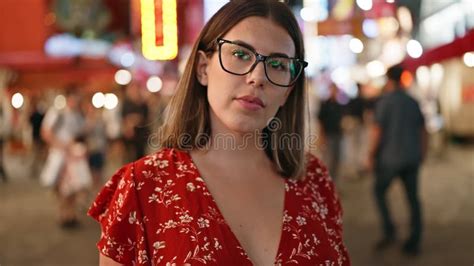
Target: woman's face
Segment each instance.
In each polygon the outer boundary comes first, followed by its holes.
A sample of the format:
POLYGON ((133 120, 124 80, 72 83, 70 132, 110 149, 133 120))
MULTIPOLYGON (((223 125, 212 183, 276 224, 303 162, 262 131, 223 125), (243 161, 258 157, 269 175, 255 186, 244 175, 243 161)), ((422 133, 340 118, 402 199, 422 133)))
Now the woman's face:
MULTIPOLYGON (((211 128, 213 134, 226 132, 245 133, 263 129, 271 118, 275 116, 280 106, 284 104, 292 88, 275 86, 266 78, 263 62, 259 62, 251 72, 245 75, 234 75, 223 70, 219 61, 219 52, 217 51, 207 58, 204 53, 200 51, 197 69, 197 75, 201 84, 207 86, 207 95, 210 107, 211 128)), ((293 41, 285 29, 279 26, 267 18, 257 17, 248 17, 239 22, 226 34, 222 38, 229 41, 243 43, 252 48, 258 53, 263 55, 278 54, 283 54, 291 57, 295 57, 295 47, 293 41)))

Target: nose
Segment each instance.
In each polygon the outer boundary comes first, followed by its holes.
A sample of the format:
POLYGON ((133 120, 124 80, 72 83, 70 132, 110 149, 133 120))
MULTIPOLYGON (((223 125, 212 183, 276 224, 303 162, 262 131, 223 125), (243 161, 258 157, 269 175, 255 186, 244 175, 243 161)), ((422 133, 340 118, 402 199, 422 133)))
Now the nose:
POLYGON ((265 72, 264 63, 266 62, 262 61, 259 61, 254 67, 247 75, 247 82, 255 87, 261 87, 268 81, 265 72))

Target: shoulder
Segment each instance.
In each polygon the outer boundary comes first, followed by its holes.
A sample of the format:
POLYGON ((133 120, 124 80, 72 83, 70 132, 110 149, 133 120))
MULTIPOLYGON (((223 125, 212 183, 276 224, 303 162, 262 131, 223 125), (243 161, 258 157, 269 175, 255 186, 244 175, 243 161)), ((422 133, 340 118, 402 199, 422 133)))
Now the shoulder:
POLYGON ((405 93, 407 101, 411 103, 412 105, 417 106, 419 105, 419 103, 416 97, 406 92, 405 93))
POLYGON ((394 101, 394 97, 393 93, 386 93, 379 97, 379 98, 376 103, 376 106, 382 106, 387 104, 393 101, 394 101))
POLYGON ((151 174, 156 177, 173 176, 181 177, 180 175, 190 170, 194 169, 194 165, 192 162, 191 158, 187 152, 172 148, 163 148, 134 162, 131 167, 135 168, 134 169, 135 177, 137 181, 142 181, 145 179, 149 178, 151 174))
POLYGON ((411 93, 407 91, 400 91, 398 94, 398 100, 399 104, 403 104, 405 107, 406 108, 410 108, 410 111, 417 110, 415 109, 420 109, 419 102, 416 97, 416 96, 411 93))
POLYGON ((299 198, 303 200, 302 202, 310 201, 311 204, 324 220, 328 221, 332 224, 338 226, 342 225, 342 209, 339 197, 337 193, 336 188, 327 168, 321 160, 312 154, 308 153, 306 157, 307 158, 307 162, 305 178, 299 181, 289 181, 287 189, 291 191, 294 190, 299 198))
POLYGON ((115 198, 121 198, 127 194, 134 201, 139 201, 141 197, 156 188, 164 185, 168 180, 183 176, 185 172, 191 172, 192 164, 187 153, 173 149, 164 148, 150 155, 145 156, 138 160, 125 165, 115 172, 105 185, 97 197, 92 207, 92 216, 97 216, 102 213, 104 213, 106 209, 115 198))
POLYGON ((59 114, 59 110, 58 109, 54 107, 51 107, 47 109, 45 114, 46 116, 57 115, 59 114))
POLYGON ((307 162, 305 179, 302 181, 303 186, 311 191, 326 202, 330 206, 334 206, 339 208, 339 198, 336 189, 335 185, 331 177, 328 169, 325 165, 319 158, 309 152, 307 155, 307 162))
POLYGON ((48 125, 53 124, 56 119, 57 119, 59 115, 59 111, 55 108, 49 108, 46 113, 43 122, 43 124, 48 125))
POLYGON ((317 194, 329 199, 334 197, 334 185, 327 168, 321 160, 317 157, 311 153, 307 153, 305 159, 306 169, 304 173, 303 178, 299 180, 290 179, 289 182, 290 186, 293 186, 304 193, 310 193, 311 197, 317 194))
POLYGON ((168 168, 169 164, 173 162, 178 159, 177 157, 177 153, 175 149, 163 148, 151 154, 145 156, 141 158, 134 162, 134 166, 138 168, 157 167, 162 169, 167 168, 168 168))
POLYGON ((129 171, 132 177, 132 183, 134 181, 137 197, 142 205, 147 203, 150 199, 161 193, 179 195, 187 193, 188 183, 192 180, 201 181, 197 170, 188 152, 183 151, 171 148, 163 148, 156 152, 146 156, 128 165, 129 171))
POLYGON ((308 152, 305 159, 306 161, 306 170, 305 174, 304 181, 307 181, 317 179, 321 181, 328 182, 332 182, 328 170, 322 161, 317 157, 313 154, 308 152))

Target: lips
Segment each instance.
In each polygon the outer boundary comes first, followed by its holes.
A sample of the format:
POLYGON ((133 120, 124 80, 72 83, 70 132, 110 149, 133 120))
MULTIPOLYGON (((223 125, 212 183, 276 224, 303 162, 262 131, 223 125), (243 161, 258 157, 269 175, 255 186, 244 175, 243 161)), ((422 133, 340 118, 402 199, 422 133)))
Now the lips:
POLYGON ((245 103, 252 105, 258 106, 264 109, 265 105, 261 99, 257 97, 247 95, 247 96, 238 97, 237 100, 242 102, 245 103))

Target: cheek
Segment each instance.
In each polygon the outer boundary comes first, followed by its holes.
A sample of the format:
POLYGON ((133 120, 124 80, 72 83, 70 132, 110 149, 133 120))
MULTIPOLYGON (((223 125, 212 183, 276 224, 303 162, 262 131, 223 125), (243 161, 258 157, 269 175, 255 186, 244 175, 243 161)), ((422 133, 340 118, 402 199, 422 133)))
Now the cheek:
MULTIPOLYGON (((264 120, 266 120, 263 122, 267 123, 276 116, 278 111, 280 107, 280 105, 276 104, 272 104, 274 105, 267 105, 265 116, 264 120)), ((266 125, 267 124, 263 125, 266 126, 266 125)))
POLYGON ((281 91, 276 91, 273 95, 273 97, 269 98, 269 103, 271 103, 267 105, 265 116, 267 121, 274 117, 275 117, 281 106, 285 104, 286 97, 286 93, 281 91))
POLYGON ((221 70, 219 65, 214 64, 210 69, 212 73, 210 76, 208 73, 208 85, 207 92, 208 100, 210 104, 213 109, 220 109, 224 108, 230 104, 233 97, 235 97, 236 88, 240 81, 238 79, 242 77, 231 75, 221 70))
POLYGON ((285 91, 279 90, 281 88, 277 88, 277 91, 274 92, 273 95, 271 102, 272 102, 272 107, 276 110, 277 110, 286 103, 287 94, 285 91))
POLYGON ((227 101, 227 97, 224 93, 214 86, 208 86, 207 94, 208 100, 210 107, 216 112, 220 112, 218 111, 225 107, 227 101))
POLYGON ((209 104, 210 109, 218 116, 222 118, 221 116, 228 113, 231 109, 232 100, 234 96, 231 84, 227 83, 224 84, 222 79, 217 76, 212 76, 214 77, 210 77, 207 92, 207 96, 209 104))

